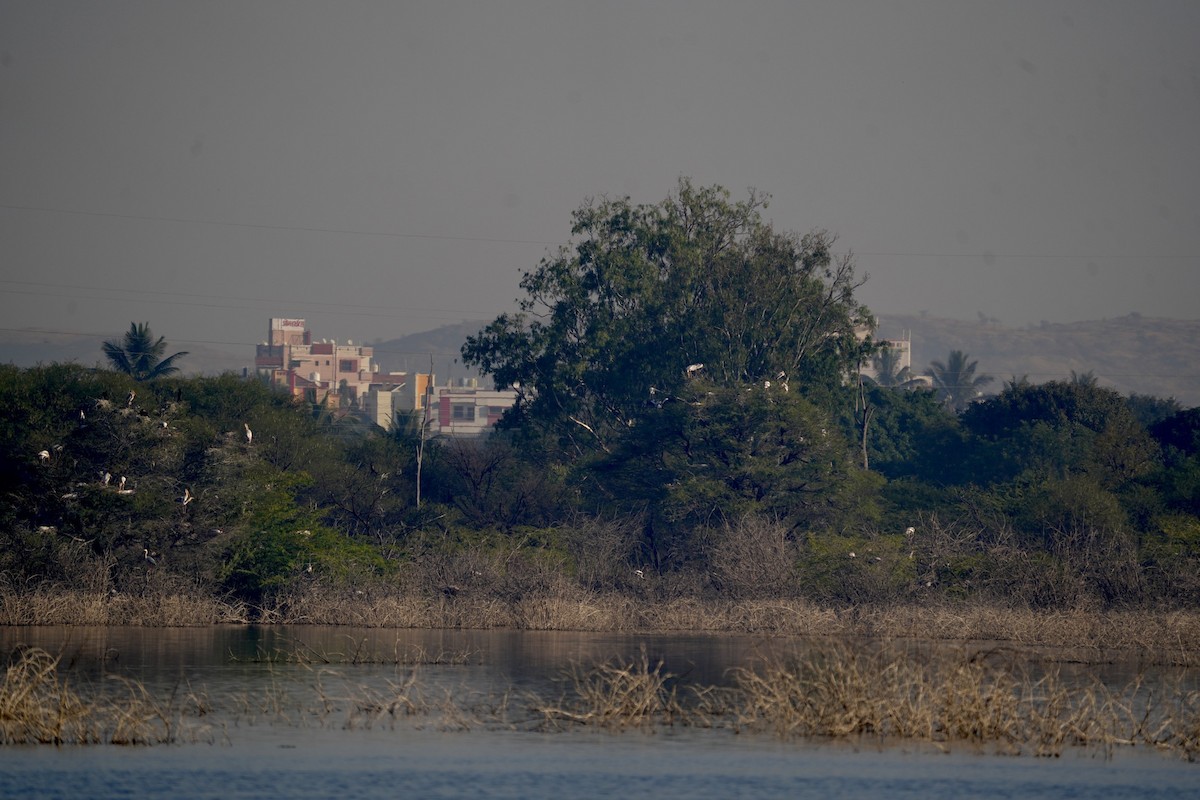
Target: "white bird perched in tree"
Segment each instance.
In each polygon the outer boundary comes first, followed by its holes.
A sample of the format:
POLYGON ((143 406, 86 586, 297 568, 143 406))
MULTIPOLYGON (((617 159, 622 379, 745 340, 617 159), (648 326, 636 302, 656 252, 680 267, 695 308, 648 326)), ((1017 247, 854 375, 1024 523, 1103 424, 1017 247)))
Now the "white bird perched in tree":
POLYGON ((136 396, 136 391, 131 389, 127 397, 127 407, 131 407, 133 403, 136 396))
POLYGON ((121 490, 125 489, 126 484, 127 480, 126 476, 121 475, 119 479, 118 484, 118 489, 121 490))
POLYGON ((693 377, 705 368, 703 363, 694 363, 689 365, 685 369, 685 376, 689 378, 693 377))
POLYGON ((102 475, 101 479, 104 486, 109 486, 112 477, 110 472, 106 471, 102 471, 102 475))
POLYGON ((244 430, 247 444, 251 444, 253 437, 253 433, 248 424, 244 423, 244 430))
POLYGON ((194 500, 194 496, 190 494, 190 489, 185 487, 185 490, 182 499, 182 505, 186 507, 188 504, 194 500))
POLYGON ((144 559, 147 564, 151 566, 157 566, 157 561, 153 554, 150 553, 148 549, 144 548, 143 551, 144 559))
POLYGON ((51 455, 48 450, 42 449, 38 454, 39 460, 43 463, 47 463, 50 461, 51 455))

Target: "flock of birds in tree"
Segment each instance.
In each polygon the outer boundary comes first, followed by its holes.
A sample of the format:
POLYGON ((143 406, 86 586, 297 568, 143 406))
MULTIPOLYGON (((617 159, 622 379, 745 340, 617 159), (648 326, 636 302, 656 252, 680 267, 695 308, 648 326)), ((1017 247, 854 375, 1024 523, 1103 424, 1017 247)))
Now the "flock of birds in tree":
MULTIPOLYGON (((123 475, 117 479, 117 494, 127 495, 135 493, 133 488, 127 488, 127 478, 123 475)), ((698 375, 704 368, 703 363, 695 363, 686 367, 684 376, 690 379, 698 375)), ((153 553, 147 548, 143 548, 143 558, 148 567, 157 566, 157 553, 153 553)), ((197 498, 186 486, 179 503, 185 508, 197 498)), ((42 449, 37 454, 40 463, 46 465, 52 461, 53 455, 50 450, 42 449)), ((781 371, 776 375, 776 382, 784 392, 788 392, 787 375, 781 371)), ((253 444, 253 432, 247 423, 243 423, 244 434, 247 446, 253 444)), ((108 470, 101 470, 101 482, 104 487, 110 486, 113 476, 108 470)), ((658 391, 654 386, 650 387, 651 402, 660 408, 663 402, 657 399, 658 391)), ((127 396, 126 407, 131 408, 136 397, 136 392, 131 390, 127 396)), ((915 534, 915 528, 911 526, 905 529, 905 536, 910 542, 915 534)), ((644 579, 645 574, 642 569, 635 569, 634 573, 637 578, 644 579)), ((82 425, 86 419, 86 415, 83 409, 79 409, 79 418, 82 425)), ((772 382, 767 379, 764 383, 764 389, 771 390, 772 382)), ((53 450, 60 453, 63 449, 62 445, 54 445, 53 450)), ((857 559, 857 552, 851 551, 847 555, 852 559, 857 559)), ((909 553, 909 559, 915 558, 915 550, 909 553)), ((66 499, 73 497, 74 493, 62 496, 66 499)), ((877 562, 882 560, 876 555, 872 560, 877 562)), ((53 530, 44 525, 43 530, 53 530)), ((310 563, 308 571, 313 571, 310 563)), ((163 427, 168 424, 164 420, 163 427)))
MULTIPOLYGON (((36 457, 42 466, 49 466, 64 449, 63 445, 55 444, 52 448, 39 450, 36 457)), ((126 496, 135 494, 135 489, 130 485, 126 476, 122 475, 116 478, 115 490, 117 494, 126 496)), ((113 486, 114 476, 108 469, 101 469, 99 479, 100 485, 106 489, 113 486)), ((185 508, 197 499, 186 486, 179 500, 181 507, 185 508)), ((152 552, 147 548, 143 548, 143 559, 148 567, 157 566, 157 553, 152 552)), ((247 446, 253 445, 253 432, 247 423, 243 423, 244 435, 247 446)), ((132 409, 137 395, 136 390, 130 390, 126 398, 125 408, 132 409)), ((84 427, 87 423, 87 413, 82 407, 78 412, 79 426, 84 427)), ((78 499, 78 492, 69 492, 60 496, 62 500, 78 499)), ((38 527, 39 532, 48 533, 58 530, 53 526, 43 526, 38 527)), ((96 400, 97 406, 103 408, 111 408, 112 404, 106 400, 96 400)), ((169 428, 168 422, 164 420, 160 422, 163 428, 169 428)))
MULTIPOLYGON (((665 403, 678 399, 669 395, 660 397, 660 390, 654 386, 649 386, 649 393, 650 397, 646 405, 661 409, 665 403)), ((786 372, 781 370, 775 376, 774 383, 768 379, 763 382, 763 390, 771 390, 773 386, 777 386, 786 394, 789 390, 786 372)), ((696 378, 705 368, 705 363, 693 363, 684 368, 684 377, 689 380, 696 378)))

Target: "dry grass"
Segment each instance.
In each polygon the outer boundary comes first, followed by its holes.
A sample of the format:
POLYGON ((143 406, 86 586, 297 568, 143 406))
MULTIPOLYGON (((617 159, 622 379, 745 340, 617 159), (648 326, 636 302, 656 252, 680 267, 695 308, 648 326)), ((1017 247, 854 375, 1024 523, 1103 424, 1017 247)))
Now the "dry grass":
POLYGON ((957 742, 997 749, 1002 752, 1057 756, 1067 747, 1097 747, 1110 754, 1115 747, 1140 745, 1178 752, 1192 761, 1200 756, 1196 732, 1200 719, 1197 694, 1174 687, 1147 688, 1140 680, 1118 690, 1094 680, 1080 684, 1063 680, 1055 670, 1035 676, 1007 660, 997 661, 986 653, 932 656, 885 647, 874 649, 838 647, 817 648, 799 657, 736 670, 739 701, 739 724, 749 730, 766 729, 781 737, 928 741, 945 747, 957 742))
POLYGON ((1079 610, 1057 611, 984 607, 899 606, 888 608, 867 608, 856 610, 845 633, 881 638, 903 637, 945 641, 995 641, 1039 647, 1061 648, 1065 659, 1087 661, 1102 659, 1114 651, 1128 651, 1155 662, 1185 666, 1200 664, 1200 611, 1111 611, 1079 610))
POLYGON ((0 592, 0 625, 84 625, 101 626, 134 625, 153 627, 182 627, 229 623, 244 623, 250 620, 249 609, 243 604, 226 602, 211 597, 194 595, 149 593, 143 596, 115 593, 95 593, 40 589, 27 592, 0 592))
MULTIPOLYGON (((1140 679, 1115 690, 1095 680, 1067 680, 1055 670, 1039 671, 1010 651, 961 650, 871 642, 861 646, 827 645, 733 671, 734 686, 688 686, 642 652, 635 661, 573 667, 564 677, 562 693, 555 700, 533 695, 517 705, 511 696, 483 697, 441 689, 430 692, 413 665, 382 686, 357 685, 308 652, 297 660, 302 669, 290 678, 273 677, 265 688, 226 698, 227 708, 217 710, 205 695, 177 690, 158 698, 136 681, 120 680, 123 691, 92 699, 71 689, 58 673, 58 659, 38 648, 19 651, 7 670, 0 692, 0 744, 147 744, 214 739, 211 726, 198 722, 208 715, 238 724, 337 725, 346 729, 433 725, 443 730, 530 725, 543 731, 585 726, 614 731, 688 725, 767 733, 786 739, 832 739, 879 742, 925 742, 947 749, 960 745, 1012 754, 1059 755, 1069 748, 1094 748, 1109 756, 1120 747, 1150 747, 1200 761, 1200 692, 1167 683, 1151 685, 1140 679)), ((339 663, 370 663, 361 645, 339 663)))
POLYGON ((336 625, 388 628, 503 629, 551 631, 748 633, 811 637, 863 637, 888 640, 911 639, 959 642, 1002 642, 1040 648, 1056 648, 1061 660, 1099 661, 1121 651, 1153 664, 1200 665, 1200 610, 1168 611, 1039 610, 993 606, 940 604, 837 607, 792 598, 731 600, 668 595, 648 575, 643 585, 628 593, 557 588, 547 593, 519 593, 508 597, 479 588, 423 594, 401 593, 383 586, 337 591, 315 587, 276 598, 270 606, 256 609, 211 598, 179 594, 141 596, 48 591, 0 592, 0 625, 114 625, 181 626, 247 622, 336 625))
POLYGON ((535 702, 533 710, 542 717, 547 727, 556 728, 565 723, 592 725, 608 729, 621 729, 674 723, 685 719, 685 710, 677 695, 675 676, 663 670, 661 662, 651 664, 643 647, 640 659, 632 663, 612 662, 585 669, 575 666, 567 676, 571 693, 553 703, 535 702))
POLYGON ((4 683, 0 690, 0 735, 4 744, 49 743, 59 744, 67 742, 88 743, 101 741, 101 732, 96 723, 94 709, 58 679, 58 660, 45 651, 32 649, 22 653, 17 661, 6 670, 4 683))
POLYGON ((0 689, 0 744, 87 744, 106 743, 124 745, 176 742, 185 734, 193 740, 209 737, 210 731, 204 725, 185 725, 184 718, 191 714, 202 715, 206 709, 205 698, 191 693, 181 696, 177 693, 164 700, 153 696, 139 682, 123 680, 127 694, 119 699, 89 698, 74 691, 58 674, 58 659, 42 649, 30 648, 19 652, 15 660, 6 670, 4 682, 0 689))
POLYGON ((1147 746, 1180 754, 1190 760, 1200 760, 1200 693, 1173 686, 1148 687, 1140 680, 1116 690, 1095 681, 1063 680, 1055 670, 1035 675, 1001 653, 979 651, 950 654, 926 648, 924 652, 879 645, 868 647, 828 646, 734 671, 735 687, 682 687, 673 676, 643 656, 634 663, 607 663, 587 669, 574 668, 567 677, 567 691, 555 702, 536 701, 533 708, 544 728, 559 729, 568 724, 619 730, 678 724, 771 733, 779 738, 925 742, 947 749, 958 744, 1012 754, 1059 756, 1068 748, 1097 748, 1110 757, 1117 747, 1147 746))

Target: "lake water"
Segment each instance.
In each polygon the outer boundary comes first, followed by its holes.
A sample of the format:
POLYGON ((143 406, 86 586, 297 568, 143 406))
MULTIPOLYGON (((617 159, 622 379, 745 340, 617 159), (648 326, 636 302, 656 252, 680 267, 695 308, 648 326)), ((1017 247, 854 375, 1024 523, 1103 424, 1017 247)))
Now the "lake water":
POLYGON ((985 754, 957 744, 946 754, 929 745, 864 746, 841 743, 778 740, 766 734, 737 734, 729 729, 663 728, 612 733, 587 730, 547 732, 522 724, 522 701, 531 693, 549 697, 561 690, 560 676, 570 665, 639 658, 642 651, 673 673, 707 686, 725 682, 727 670, 797 646, 789 640, 739 636, 636 636, 488 631, 423 631, 302 627, 233 626, 196 629, 0 628, 0 643, 7 651, 19 644, 42 647, 62 656, 60 669, 80 691, 128 691, 113 674, 137 679, 158 695, 205 697, 209 713, 188 719, 177 743, 151 746, 0 746, 0 797, 169 797, 173 798, 310 797, 721 797, 1200 797, 1200 765, 1135 747, 1117 751, 1111 760, 1094 750, 1069 751, 1055 759, 985 754), (400 717, 363 711, 363 699, 392 697, 415 675, 423 696, 434 710, 400 717), (512 710, 499 725, 493 709, 506 698, 512 710), (452 696, 454 711, 438 710, 438 698, 452 696))

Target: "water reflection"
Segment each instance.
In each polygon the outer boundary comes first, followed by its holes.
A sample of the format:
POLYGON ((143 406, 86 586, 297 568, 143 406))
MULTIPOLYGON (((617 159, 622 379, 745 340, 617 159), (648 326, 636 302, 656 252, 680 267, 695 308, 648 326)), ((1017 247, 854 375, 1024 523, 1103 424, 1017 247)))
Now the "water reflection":
MULTIPOLYGON (((780 742, 768 736, 739 736, 728 730, 671 729, 620 735, 583 731, 551 735, 487 724, 435 714, 403 720, 354 710, 364 697, 384 697, 417 670, 426 693, 493 698, 504 692, 554 694, 565 668, 617 659, 628 663, 645 655, 699 686, 727 684, 730 669, 806 648, 804 640, 755 636, 637 635, 498 631, 353 629, 309 626, 219 626, 207 628, 0 628, 0 647, 36 646, 58 654, 73 685, 105 690, 114 674, 139 680, 154 692, 178 691, 180 686, 206 696, 214 709, 203 721, 215 746, 0 747, 0 796, 76 797, 121 795, 190 797, 285 796, 356 796, 626 797, 650 794, 696 797, 873 796, 942 798, 971 795, 1045 797, 1081 794, 1100 797, 1175 796, 1194 789, 1200 766, 1130 747, 1108 762, 1098 752, 1070 751, 1059 760, 982 756, 959 744, 949 756, 930 745, 869 746, 814 742, 780 742)), ((1100 669, 1115 686, 1133 677, 1136 664, 1110 664, 1100 669)), ((915 642, 904 646, 918 650, 943 646, 915 642)), ((1164 670, 1157 678, 1181 676, 1164 670)))

